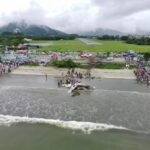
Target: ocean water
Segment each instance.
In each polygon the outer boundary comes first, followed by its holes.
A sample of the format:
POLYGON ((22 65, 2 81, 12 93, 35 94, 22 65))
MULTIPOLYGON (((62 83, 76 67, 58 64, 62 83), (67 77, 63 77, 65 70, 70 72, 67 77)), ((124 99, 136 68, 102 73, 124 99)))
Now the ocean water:
POLYGON ((47 150, 51 149, 58 150, 97 150, 101 149, 112 150, 150 150, 150 87, 143 84, 139 84, 135 80, 105 79, 84 80, 82 81, 95 87, 95 90, 88 91, 84 91, 78 96, 73 97, 68 93, 68 89, 64 88, 57 88, 57 82, 58 78, 48 77, 47 81, 45 80, 45 76, 23 75, 12 75, 11 74, 0 77, 0 149, 11 150, 40 150, 42 149, 47 150))

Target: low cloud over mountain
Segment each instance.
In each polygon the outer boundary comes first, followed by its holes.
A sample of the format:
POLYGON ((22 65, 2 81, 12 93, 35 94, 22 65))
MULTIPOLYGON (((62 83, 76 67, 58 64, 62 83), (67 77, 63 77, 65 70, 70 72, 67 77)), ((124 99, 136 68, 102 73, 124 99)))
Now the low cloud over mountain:
POLYGON ((5 0, 0 6, 0 24, 1 26, 10 22, 24 20, 31 24, 47 25, 47 26, 66 32, 71 33, 75 33, 88 31, 95 30, 100 28, 107 29, 118 30, 125 33, 135 33, 140 30, 146 32, 150 31, 150 22, 149 18, 150 14, 150 4, 149 0, 122 0, 124 1, 118 0, 54 0, 56 1, 50 0, 15 0, 9 1, 11 0, 5 0))

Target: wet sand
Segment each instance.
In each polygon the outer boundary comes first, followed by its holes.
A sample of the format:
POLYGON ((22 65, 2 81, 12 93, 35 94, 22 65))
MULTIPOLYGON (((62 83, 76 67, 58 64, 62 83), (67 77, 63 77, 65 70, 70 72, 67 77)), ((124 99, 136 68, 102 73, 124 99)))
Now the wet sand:
MULTIPOLYGON (((35 67, 24 66, 20 66, 20 67, 12 72, 12 74, 25 75, 45 75, 45 74, 58 77, 61 76, 62 72, 65 75, 67 71, 67 69, 62 68, 46 67, 41 66, 35 67)), ((96 77, 97 78, 107 78, 124 79, 135 79, 135 77, 133 73, 133 70, 125 69, 113 70, 115 69, 92 69, 91 72, 92 76, 96 77)), ((77 72, 86 73, 87 70, 85 69, 78 69, 80 68, 76 69, 77 72)))

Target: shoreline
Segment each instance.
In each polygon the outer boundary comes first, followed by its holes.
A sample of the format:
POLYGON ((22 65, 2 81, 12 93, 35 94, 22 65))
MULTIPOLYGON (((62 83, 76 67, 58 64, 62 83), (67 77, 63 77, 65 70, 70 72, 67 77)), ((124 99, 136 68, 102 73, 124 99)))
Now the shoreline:
MULTIPOLYGON (((12 71, 11 74, 18 75, 43 75, 47 74, 48 76, 61 77, 62 72, 65 75, 68 69, 64 68, 45 67, 41 66, 33 67, 25 66, 21 66, 15 70, 12 71)), ((133 70, 125 69, 120 69, 116 70, 112 69, 92 69, 91 72, 92 76, 96 78, 104 78, 121 79, 136 79, 135 74, 134 76, 133 70)), ((84 69, 76 68, 75 70, 78 72, 84 73, 88 70, 84 69)))

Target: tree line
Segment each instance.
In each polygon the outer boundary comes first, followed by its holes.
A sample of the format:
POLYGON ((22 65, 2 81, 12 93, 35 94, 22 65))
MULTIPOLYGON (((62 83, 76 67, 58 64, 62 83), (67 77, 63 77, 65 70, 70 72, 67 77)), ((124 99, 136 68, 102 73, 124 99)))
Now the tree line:
POLYGON ((132 36, 120 36, 122 37, 118 36, 112 36, 108 35, 104 35, 100 37, 97 37, 97 39, 102 40, 119 40, 124 41, 129 44, 145 45, 150 45, 150 38, 148 37, 139 37, 139 38, 132 36))
POLYGON ((74 35, 70 35, 68 36, 27 36, 27 38, 31 38, 33 40, 55 40, 53 41, 58 40, 74 40, 76 37, 74 35))
POLYGON ((133 37, 131 38, 127 38, 126 43, 131 44, 144 45, 150 45, 150 38, 149 37, 145 37, 137 38, 133 37))
POLYGON ((74 40, 76 37, 76 35, 72 34, 65 36, 55 36, 57 37, 53 36, 31 36, 18 33, 4 32, 0 34, 0 45, 7 46, 18 46, 19 44, 23 44, 28 42, 24 40, 24 38, 28 38, 34 40, 74 40))
POLYGON ((24 42, 24 36, 20 34, 12 34, 10 35, 0 35, 0 45, 7 46, 13 46, 11 45, 16 46, 20 44, 23 44, 24 42))

